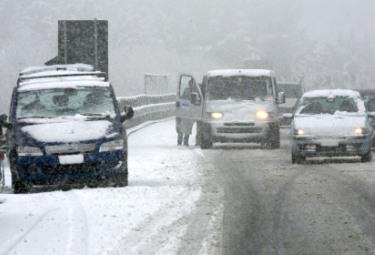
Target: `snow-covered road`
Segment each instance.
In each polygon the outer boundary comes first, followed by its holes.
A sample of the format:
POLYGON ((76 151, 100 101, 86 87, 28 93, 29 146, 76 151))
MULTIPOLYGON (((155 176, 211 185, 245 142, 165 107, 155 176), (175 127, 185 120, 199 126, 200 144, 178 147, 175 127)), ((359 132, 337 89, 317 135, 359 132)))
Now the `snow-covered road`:
POLYGON ((204 185, 208 177, 201 171, 202 165, 199 161, 203 158, 200 150, 176 146, 174 125, 171 119, 141 129, 131 134, 129 142, 129 186, 125 188, 106 188, 74 190, 66 192, 59 191, 19 195, 10 194, 10 179, 8 171, 7 178, 8 194, 0 194, 0 254, 168 254, 182 253, 183 249, 205 254, 217 246, 216 242, 217 238, 215 220, 219 218, 222 211, 220 204, 212 203, 215 199, 205 199, 210 189, 216 195, 215 187, 210 188, 204 185), (202 230, 202 224, 207 226, 207 231, 203 231, 201 235, 186 236, 197 223, 202 230))
POLYGON ((189 254, 229 254, 375 254, 375 161, 363 164, 357 159, 310 160, 302 165, 292 165, 287 130, 282 130, 282 147, 278 150, 264 150, 255 145, 216 145, 211 149, 203 151, 196 147, 177 147, 174 120, 168 120, 145 127, 130 135, 130 186, 125 188, 106 188, 48 192, 23 195, 12 195, 8 186, 8 194, 0 194, 0 254, 189 254))

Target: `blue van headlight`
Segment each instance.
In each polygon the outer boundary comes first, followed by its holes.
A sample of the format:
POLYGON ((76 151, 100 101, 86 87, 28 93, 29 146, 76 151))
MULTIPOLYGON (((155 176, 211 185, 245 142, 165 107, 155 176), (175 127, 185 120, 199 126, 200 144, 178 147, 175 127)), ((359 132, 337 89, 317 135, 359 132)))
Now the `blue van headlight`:
POLYGON ((112 141, 103 143, 100 147, 99 153, 100 152, 105 152, 119 150, 123 150, 124 148, 124 140, 122 139, 117 139, 112 141))
POLYGON ((17 155, 20 156, 43 156, 43 152, 38 147, 26 146, 18 146, 17 149, 17 155))

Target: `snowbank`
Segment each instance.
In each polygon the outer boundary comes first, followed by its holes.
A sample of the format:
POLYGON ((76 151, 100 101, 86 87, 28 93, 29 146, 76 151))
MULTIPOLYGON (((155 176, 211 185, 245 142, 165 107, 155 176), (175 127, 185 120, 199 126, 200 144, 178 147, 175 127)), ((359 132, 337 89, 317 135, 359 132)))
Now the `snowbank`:
MULTIPOLYGON (((174 121, 168 121, 132 133, 129 140, 129 186, 125 188, 104 188, 76 190, 65 192, 57 191, 22 195, 0 194, 0 254, 33 254, 37 255, 54 254, 176 254, 184 237, 189 222, 189 218, 196 208, 196 203, 201 197, 201 184, 198 180, 199 162, 200 156, 192 150, 188 148, 176 146, 174 121)), ((10 175, 7 171, 7 190, 10 190, 10 175)))

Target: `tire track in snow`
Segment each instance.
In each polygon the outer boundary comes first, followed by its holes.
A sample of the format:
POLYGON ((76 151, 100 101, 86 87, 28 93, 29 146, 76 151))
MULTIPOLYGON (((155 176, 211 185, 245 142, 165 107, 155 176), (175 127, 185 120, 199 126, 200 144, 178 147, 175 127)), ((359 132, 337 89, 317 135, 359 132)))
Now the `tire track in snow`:
POLYGON ((374 244, 375 242, 375 219, 374 215, 375 209, 375 199, 372 187, 364 183, 352 176, 344 175, 339 172, 337 168, 331 165, 327 165, 328 171, 317 171, 320 175, 332 180, 336 185, 334 186, 337 190, 333 189, 332 192, 336 192, 341 198, 339 202, 347 209, 356 220, 357 225, 361 228, 362 233, 369 237, 374 244), (346 202, 350 200, 350 203, 346 202))
POLYGON ((197 166, 197 171, 199 172, 199 176, 198 180, 202 189, 202 194, 196 204, 196 209, 189 217, 189 221, 186 233, 178 250, 177 254, 202 254, 203 249, 214 253, 221 249, 222 240, 221 233, 211 233, 210 230, 217 230, 217 226, 213 226, 214 222, 221 225, 223 219, 223 215, 215 212, 221 211, 219 208, 223 209, 223 199, 224 193, 218 184, 215 180, 214 167, 210 161, 206 159, 206 156, 200 148, 195 148, 194 151, 201 159, 200 163, 197 166), (215 244, 215 246, 209 246, 215 244))
POLYGON ((194 196, 200 196, 200 190, 190 191, 192 190, 184 190, 176 195, 171 201, 163 206, 157 211, 151 215, 150 215, 128 233, 115 241, 113 248, 105 253, 108 254, 120 255, 125 254, 156 254, 157 249, 162 249, 172 242, 168 242, 171 237, 175 238, 179 238, 179 236, 184 229, 188 222, 188 214, 191 213, 190 209, 198 198, 190 199, 186 199, 194 193, 194 196), (180 201, 181 205, 176 205, 176 201, 180 201), (185 203, 185 201, 191 202, 193 203, 185 203), (180 209, 184 207, 184 211, 180 209), (172 234, 172 233, 177 234, 177 236, 172 234))
POLYGON ((8 254, 14 249, 30 234, 31 234, 34 229, 48 216, 54 212, 59 210, 59 208, 54 208, 46 211, 37 218, 33 223, 29 229, 19 236, 14 239, 10 245, 9 244, 7 248, 5 248, 3 252, 0 252, 0 254, 8 254))
POLYGON ((272 220, 273 224, 272 227, 272 231, 274 234, 274 247, 277 254, 288 254, 287 250, 284 245, 283 241, 285 236, 285 232, 288 232, 284 229, 289 227, 289 224, 287 224, 288 212, 283 209, 287 204, 288 195, 293 189, 297 179, 304 175, 307 172, 303 169, 298 169, 298 171, 290 176, 288 180, 280 187, 274 200, 274 205, 272 209, 272 220))
POLYGON ((68 243, 66 251, 66 255, 84 254, 88 254, 88 240, 89 234, 87 218, 86 213, 81 203, 77 194, 73 191, 69 191, 68 193, 64 193, 65 197, 65 202, 69 208, 68 215, 70 225, 68 243))
POLYGON ((282 134, 282 142, 280 150, 271 150, 270 154, 272 158, 277 164, 267 165, 258 164, 264 159, 260 158, 265 150, 259 150, 254 147, 245 148, 239 147, 235 150, 226 152, 226 156, 222 157, 221 150, 207 150, 212 162, 216 162, 217 169, 219 169, 217 182, 222 184, 225 191, 223 231, 223 245, 222 249, 224 254, 260 254, 264 253, 279 254, 287 254, 284 245, 284 231, 288 229, 288 222, 284 221, 288 219, 288 211, 285 207, 289 198, 289 194, 294 188, 296 180, 305 174, 305 170, 303 166, 291 166, 289 160, 285 160, 285 155, 289 148, 285 140, 285 134, 282 134), (286 177, 277 181, 277 191, 268 194, 263 192, 266 187, 263 187, 262 178, 259 178, 263 173, 268 176, 267 172, 276 173, 286 177), (250 150, 252 157, 248 158, 247 154, 250 150), (231 172, 227 170, 230 165, 232 167, 231 172), (285 168, 286 174, 282 173, 285 168), (278 159, 283 159, 281 163, 278 159))

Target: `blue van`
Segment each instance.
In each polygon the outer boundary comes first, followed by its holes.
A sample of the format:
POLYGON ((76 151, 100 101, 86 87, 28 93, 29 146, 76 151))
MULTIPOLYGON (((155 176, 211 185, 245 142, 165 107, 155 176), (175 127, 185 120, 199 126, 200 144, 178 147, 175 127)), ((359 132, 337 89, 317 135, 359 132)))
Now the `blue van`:
POLYGON ((9 117, 10 127, 7 134, 8 154, 12 178, 12 186, 15 193, 27 193, 31 188, 41 186, 70 187, 74 185, 86 185, 90 186, 105 185, 126 186, 128 182, 127 154, 127 135, 123 123, 135 114, 130 106, 120 110, 112 85, 106 80, 106 74, 95 70, 91 65, 77 64, 73 65, 59 65, 28 68, 20 73, 16 86, 13 91, 9 117))

